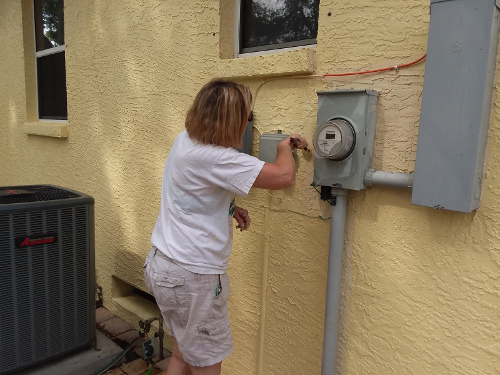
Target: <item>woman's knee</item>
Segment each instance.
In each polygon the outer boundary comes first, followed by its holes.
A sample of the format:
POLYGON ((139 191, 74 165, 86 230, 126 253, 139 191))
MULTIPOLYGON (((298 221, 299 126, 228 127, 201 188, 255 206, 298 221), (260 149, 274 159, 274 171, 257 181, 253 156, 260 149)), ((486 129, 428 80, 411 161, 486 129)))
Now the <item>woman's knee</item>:
POLYGON ((192 375, 220 375, 221 371, 221 362, 218 363, 211 366, 203 367, 189 366, 192 375))
POLYGON ((174 337, 173 340, 173 347, 172 356, 177 359, 181 361, 181 362, 185 362, 182 354, 178 346, 177 340, 174 337))
POLYGON ((187 364, 184 359, 182 353, 181 354, 179 350, 175 351, 175 349, 172 354, 172 357, 178 360, 183 363, 186 363, 187 364))

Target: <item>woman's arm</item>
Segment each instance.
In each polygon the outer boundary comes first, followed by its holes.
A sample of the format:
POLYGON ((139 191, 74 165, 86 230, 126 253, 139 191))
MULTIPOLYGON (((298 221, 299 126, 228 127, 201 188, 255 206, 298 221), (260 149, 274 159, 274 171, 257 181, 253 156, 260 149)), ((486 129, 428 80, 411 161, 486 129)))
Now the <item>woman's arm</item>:
POLYGON ((293 135, 282 140, 277 147, 277 156, 274 163, 265 163, 262 169, 254 182, 253 187, 265 189, 270 189, 277 190, 286 188, 293 185, 295 178, 295 161, 291 152, 295 149, 303 149, 307 147, 308 143, 304 138, 297 134, 293 134, 293 135), (293 137, 294 142, 291 141, 293 137))

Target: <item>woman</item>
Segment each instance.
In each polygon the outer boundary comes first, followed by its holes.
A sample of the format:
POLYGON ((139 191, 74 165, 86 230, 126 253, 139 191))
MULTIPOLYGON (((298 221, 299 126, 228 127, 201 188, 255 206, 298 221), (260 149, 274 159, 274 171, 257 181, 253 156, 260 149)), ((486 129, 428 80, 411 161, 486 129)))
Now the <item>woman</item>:
POLYGON ((153 245, 145 263, 145 279, 148 289, 154 296, 162 313, 166 326, 173 338, 173 354, 167 370, 167 375, 204 375, 221 374, 221 361, 233 351, 233 343, 228 314, 227 302, 230 292, 229 281, 226 271, 232 244, 233 218, 237 223, 237 228, 244 230, 249 229, 250 219, 247 210, 235 205, 235 194, 246 197, 252 187, 267 189, 282 189, 292 185, 295 177, 295 163, 292 153, 294 148, 304 149, 307 145, 306 140, 297 134, 278 143, 275 163, 265 163, 252 156, 238 152, 234 148, 240 147, 244 130, 251 115, 252 96, 247 86, 223 80, 212 80, 200 90, 187 114, 185 125, 186 129, 177 136, 166 160, 162 183, 160 212, 153 231, 151 241, 153 245))

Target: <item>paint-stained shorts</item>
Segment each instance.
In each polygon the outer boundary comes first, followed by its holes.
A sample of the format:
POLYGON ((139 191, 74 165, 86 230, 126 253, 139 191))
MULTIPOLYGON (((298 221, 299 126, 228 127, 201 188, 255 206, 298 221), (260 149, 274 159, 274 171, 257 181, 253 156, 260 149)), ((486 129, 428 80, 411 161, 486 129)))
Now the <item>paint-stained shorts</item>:
POLYGON ((226 273, 220 275, 196 274, 186 270, 176 264, 154 246, 148 254, 144 267, 145 281, 150 293, 154 296, 161 311, 167 328, 176 341, 185 361, 191 365, 201 367, 210 366, 221 361, 231 354, 234 348, 228 313, 227 301, 230 293, 229 279, 226 273), (216 290, 219 285, 219 278, 222 288, 217 296, 216 290))

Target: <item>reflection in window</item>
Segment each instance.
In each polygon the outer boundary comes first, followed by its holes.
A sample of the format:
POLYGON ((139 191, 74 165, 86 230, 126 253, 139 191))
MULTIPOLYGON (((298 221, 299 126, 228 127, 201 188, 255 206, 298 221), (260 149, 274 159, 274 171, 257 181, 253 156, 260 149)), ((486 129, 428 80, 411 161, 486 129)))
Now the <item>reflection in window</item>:
POLYGON ((35 34, 37 74, 38 100, 38 114, 40 119, 52 119, 63 120, 67 119, 67 104, 64 39, 64 0, 33 0, 34 10, 35 34))
POLYGON ((35 18, 36 52, 46 49, 64 45, 64 23, 63 0, 34 0, 35 18))
POLYGON ((240 23, 241 27, 240 44, 240 52, 250 52, 281 48, 311 44, 315 44, 318 28, 319 0, 241 0, 241 14, 240 23))

